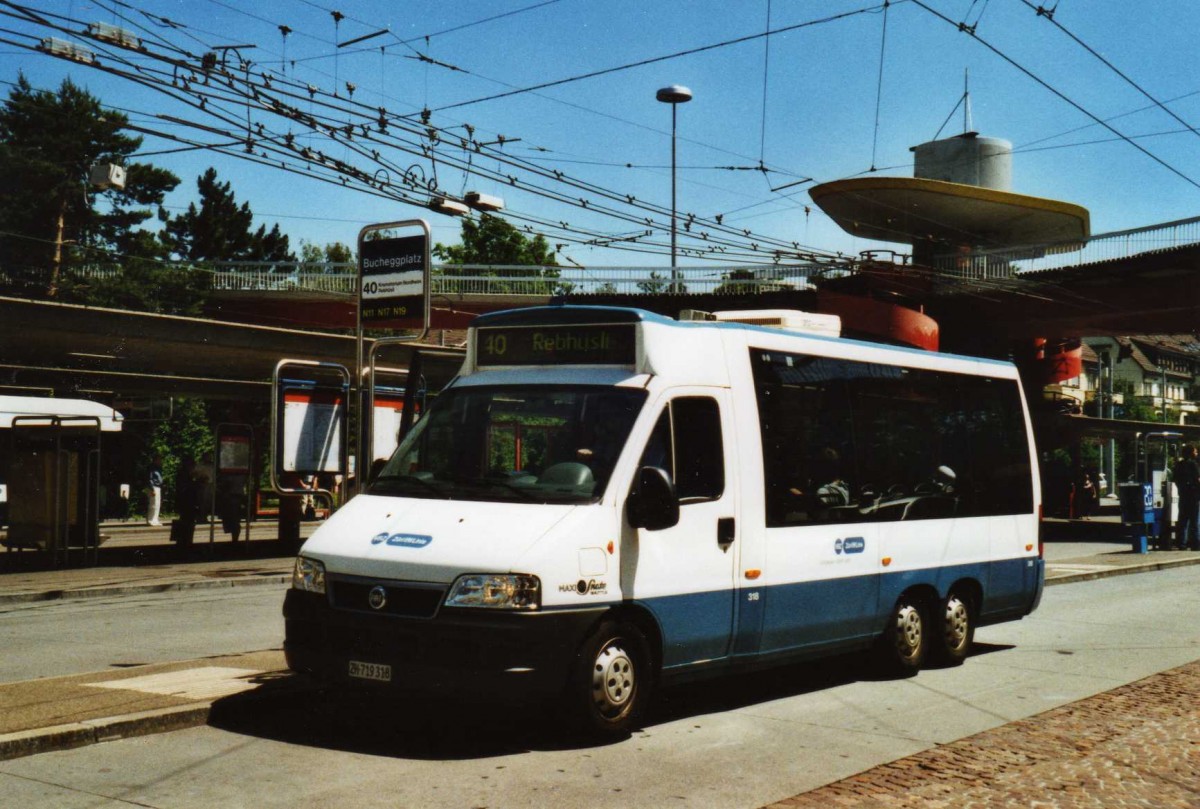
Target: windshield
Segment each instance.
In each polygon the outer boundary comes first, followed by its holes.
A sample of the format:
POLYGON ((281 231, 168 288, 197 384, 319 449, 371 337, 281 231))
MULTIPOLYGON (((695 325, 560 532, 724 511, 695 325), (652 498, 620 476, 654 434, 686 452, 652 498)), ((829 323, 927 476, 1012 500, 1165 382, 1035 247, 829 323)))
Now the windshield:
POLYGON ((645 400, 645 391, 601 386, 535 386, 456 387, 441 393, 369 487, 372 494, 425 498, 535 502, 591 502, 601 498, 634 421, 645 400))

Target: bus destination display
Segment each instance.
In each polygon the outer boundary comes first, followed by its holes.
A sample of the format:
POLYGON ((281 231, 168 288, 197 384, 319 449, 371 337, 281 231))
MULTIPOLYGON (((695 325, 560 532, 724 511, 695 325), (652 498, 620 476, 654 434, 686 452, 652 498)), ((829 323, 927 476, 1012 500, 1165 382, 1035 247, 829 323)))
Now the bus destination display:
POLYGON ((478 329, 476 340, 476 361, 478 366, 513 365, 633 365, 636 361, 634 325, 629 324, 600 324, 596 325, 527 326, 478 329))

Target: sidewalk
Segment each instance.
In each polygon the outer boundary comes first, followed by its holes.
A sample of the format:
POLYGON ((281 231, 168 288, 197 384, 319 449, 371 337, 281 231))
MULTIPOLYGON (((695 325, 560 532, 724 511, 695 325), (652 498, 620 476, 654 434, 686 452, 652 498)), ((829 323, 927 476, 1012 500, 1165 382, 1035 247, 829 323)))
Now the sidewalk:
POLYGON ((771 805, 768 809, 928 809, 932 807, 1070 807, 1074 809, 1110 809, 1114 807, 1149 807, 1194 809, 1200 800, 1200 773, 1194 753, 1200 743, 1200 660, 1115 689, 860 772, 855 775, 771 805))
MULTIPOLYGON (((253 523, 248 538, 234 544, 217 526, 210 534, 209 525, 197 525, 191 548, 180 548, 169 542, 170 525, 156 526, 131 523, 106 523, 101 525, 102 544, 98 553, 99 565, 87 567, 74 566, 46 569, 46 558, 27 552, 0 550, 0 604, 68 598, 79 598, 285 582, 289 580, 296 550, 277 541, 277 523, 264 521, 253 523)), ((321 524, 317 522, 301 523, 301 539, 307 538, 321 524)), ((73 550, 72 565, 78 565, 80 552, 73 550)))
MULTIPOLYGON (((0 760, 90 744, 96 742, 206 724, 213 701, 283 677, 284 661, 281 651, 265 651, 235 656, 141 666, 137 668, 0 684, 0 760)), ((0 575, 0 604, 206 588, 279 584, 289 581, 293 560, 264 525, 253 542, 233 545, 226 540, 213 546, 214 560, 205 561, 205 545, 193 546, 192 555, 201 560, 5 573, 0 575)), ((1200 552, 1162 550, 1138 555, 1122 542, 1050 541, 1045 544, 1047 586, 1111 576, 1145 572, 1200 563, 1200 552)), ((166 528, 112 527, 110 543, 149 554, 157 547, 177 554, 166 537, 166 528)), ((1111 536, 1118 527, 1098 521, 1090 527, 1072 525, 1061 528, 1111 536)), ((306 522, 302 532, 305 536, 318 526, 306 522)))

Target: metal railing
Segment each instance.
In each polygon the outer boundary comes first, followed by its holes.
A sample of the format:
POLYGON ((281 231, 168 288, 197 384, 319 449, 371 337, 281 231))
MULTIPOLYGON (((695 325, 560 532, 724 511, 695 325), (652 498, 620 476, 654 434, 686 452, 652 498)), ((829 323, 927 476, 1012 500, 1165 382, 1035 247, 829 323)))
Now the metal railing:
POLYGON ((1200 244, 1200 216, 1155 225, 1095 235, 1087 239, 1010 247, 992 250, 981 250, 934 257, 934 267, 940 274, 965 279, 986 279, 1009 278, 1020 274, 1052 269, 1064 269, 1200 244))
MULTIPOLYGON (((532 295, 545 296, 623 294, 746 294, 813 289, 815 279, 850 275, 854 270, 849 260, 841 264, 810 263, 730 266, 680 267, 673 271, 666 267, 609 267, 466 265, 435 264, 432 269, 431 288, 432 295, 532 295)), ((163 273, 202 273, 209 279, 206 288, 218 292, 306 292, 352 295, 356 292, 357 272, 355 263, 300 263, 227 262, 213 265, 183 264, 164 264, 154 270, 163 273)), ((60 279, 83 282, 119 279, 124 269, 110 264, 65 266, 60 279)), ((34 287, 43 286, 50 281, 49 269, 29 269, 22 274, 23 284, 34 287)), ((0 285, 16 283, 0 269, 0 285)))
MULTIPOLYGON (((593 268, 530 266, 452 265, 436 264, 432 268, 431 293, 435 295, 560 295, 666 293, 706 293, 731 294, 810 289, 814 277, 849 274, 850 269, 819 264, 722 266, 677 268, 674 281, 668 267, 599 267, 593 268)), ((304 291, 353 295, 357 288, 356 266, 352 263, 264 263, 238 262, 210 267, 179 265, 178 270, 209 273, 213 291, 304 291)), ((68 271, 76 277, 93 279, 110 278, 121 273, 120 268, 77 266, 68 271)))

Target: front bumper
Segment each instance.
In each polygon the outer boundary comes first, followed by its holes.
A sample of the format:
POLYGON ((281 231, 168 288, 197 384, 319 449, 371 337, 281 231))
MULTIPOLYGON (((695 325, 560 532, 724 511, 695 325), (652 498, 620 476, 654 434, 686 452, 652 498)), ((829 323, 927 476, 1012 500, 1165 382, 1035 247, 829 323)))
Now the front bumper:
POLYGON ((410 691, 483 694, 530 701, 559 694, 566 682, 580 645, 606 608, 602 606, 584 609, 519 612, 494 612, 484 609, 441 608, 429 619, 333 608, 326 596, 292 589, 287 592, 284 605, 285 631, 284 651, 289 668, 333 683, 379 685, 410 691), (385 684, 349 677, 350 661, 391 666, 391 681, 385 684))

